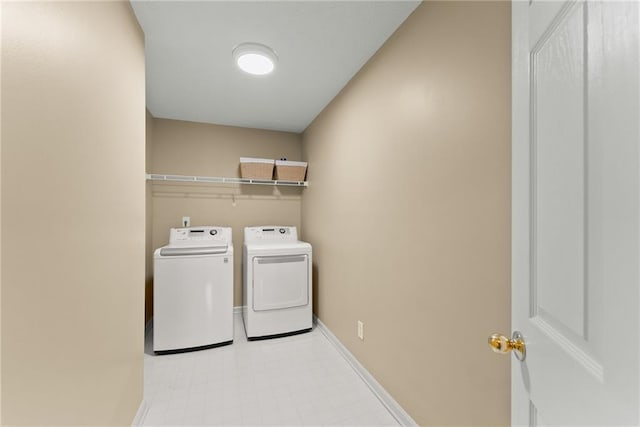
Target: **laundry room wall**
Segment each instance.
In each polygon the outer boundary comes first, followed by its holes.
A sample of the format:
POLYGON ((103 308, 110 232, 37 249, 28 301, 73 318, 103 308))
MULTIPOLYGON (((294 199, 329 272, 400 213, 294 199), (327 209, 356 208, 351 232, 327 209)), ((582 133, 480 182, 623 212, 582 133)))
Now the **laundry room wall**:
MULTIPOLYGON (((216 225, 232 227, 234 247, 234 306, 242 305, 242 247, 244 227, 269 224, 301 226, 301 188, 252 185, 234 185, 157 182, 152 183, 152 249, 165 245, 168 241, 170 227, 180 227, 182 216, 190 216, 192 226, 203 225, 216 225)), ((290 160, 300 160, 302 155, 301 138, 299 134, 155 118, 153 124, 152 173, 186 175, 239 177, 239 157, 258 157, 276 159, 284 157, 290 160)))
MULTIPOLYGON (((2 293, 2 254, 1 250, 2 234, 1 232, 2 228, 2 210, 0 206, 0 309, 2 305, 1 297, 2 293)), ((1 312, 0 314, 0 403, 2 401, 2 347, 1 330, 2 332, 1 312)), ((2 199, 2 186, 1 182, 2 170, 2 161, 1 157, 2 149, 2 136, 0 130, 0 202, 2 199)), ((1 80, 2 82, 2 56, 0 52, 0 122, 1 120, 1 111, 2 89, 1 80)), ((2 2, 0 2, 0 36, 2 33, 2 2)), ((2 405, 0 404, 0 426, 2 423, 2 405)))
POLYGON ((144 38, 128 1, 108 2, 41 2, 2 2, 2 81, 1 235, 2 289, 1 311, 2 369, 2 425, 130 425, 143 397, 143 342, 144 218, 145 59, 144 38))
POLYGON ((510 359, 490 352, 485 338, 494 331, 510 332, 510 6, 508 2, 447 2, 424 1, 303 134, 303 155, 310 164, 302 206, 303 238, 314 245, 315 313, 420 425, 509 425, 510 416, 510 359), (357 320, 364 321, 364 341, 357 339, 357 320))

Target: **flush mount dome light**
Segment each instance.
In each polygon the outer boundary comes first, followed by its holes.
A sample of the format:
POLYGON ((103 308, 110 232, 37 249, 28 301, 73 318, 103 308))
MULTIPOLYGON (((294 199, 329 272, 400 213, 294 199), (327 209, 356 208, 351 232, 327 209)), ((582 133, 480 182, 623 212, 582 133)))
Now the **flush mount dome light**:
POLYGON ((271 73, 274 69, 277 61, 276 53, 269 47, 258 43, 243 43, 233 49, 233 56, 236 63, 240 69, 250 74, 257 75, 263 75, 271 73))

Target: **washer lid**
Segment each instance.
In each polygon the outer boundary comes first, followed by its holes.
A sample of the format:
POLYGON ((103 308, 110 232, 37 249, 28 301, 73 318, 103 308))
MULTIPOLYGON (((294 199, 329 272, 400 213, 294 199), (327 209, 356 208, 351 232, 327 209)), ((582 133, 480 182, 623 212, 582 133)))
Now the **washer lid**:
POLYGON ((227 252, 228 248, 228 244, 221 244, 217 245, 197 246, 172 245, 166 246, 160 249, 160 256, 175 256, 204 255, 223 254, 227 252))

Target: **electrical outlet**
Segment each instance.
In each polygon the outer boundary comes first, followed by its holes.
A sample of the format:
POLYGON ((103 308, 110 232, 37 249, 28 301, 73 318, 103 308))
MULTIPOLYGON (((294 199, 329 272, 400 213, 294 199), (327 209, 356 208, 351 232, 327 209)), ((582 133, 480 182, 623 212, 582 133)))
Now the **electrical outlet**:
POLYGON ((358 337, 360 340, 364 340, 364 324, 362 321, 358 321, 357 324, 357 333, 358 337))
POLYGON ((182 219, 182 226, 185 227, 189 227, 190 225, 190 217, 186 216, 183 216, 182 219))

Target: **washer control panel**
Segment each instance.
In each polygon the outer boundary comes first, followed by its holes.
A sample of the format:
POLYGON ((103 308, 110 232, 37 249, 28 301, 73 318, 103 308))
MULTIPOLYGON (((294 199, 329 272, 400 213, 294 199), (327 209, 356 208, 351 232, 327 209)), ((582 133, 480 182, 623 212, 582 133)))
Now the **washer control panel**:
POLYGON ((170 231, 170 243, 199 241, 204 242, 231 242, 231 228, 211 226, 203 226, 201 227, 173 228, 170 231))
POLYGON ((244 242, 257 241, 296 241, 298 240, 296 227, 286 226, 260 226, 256 227, 246 227, 244 231, 244 242))

